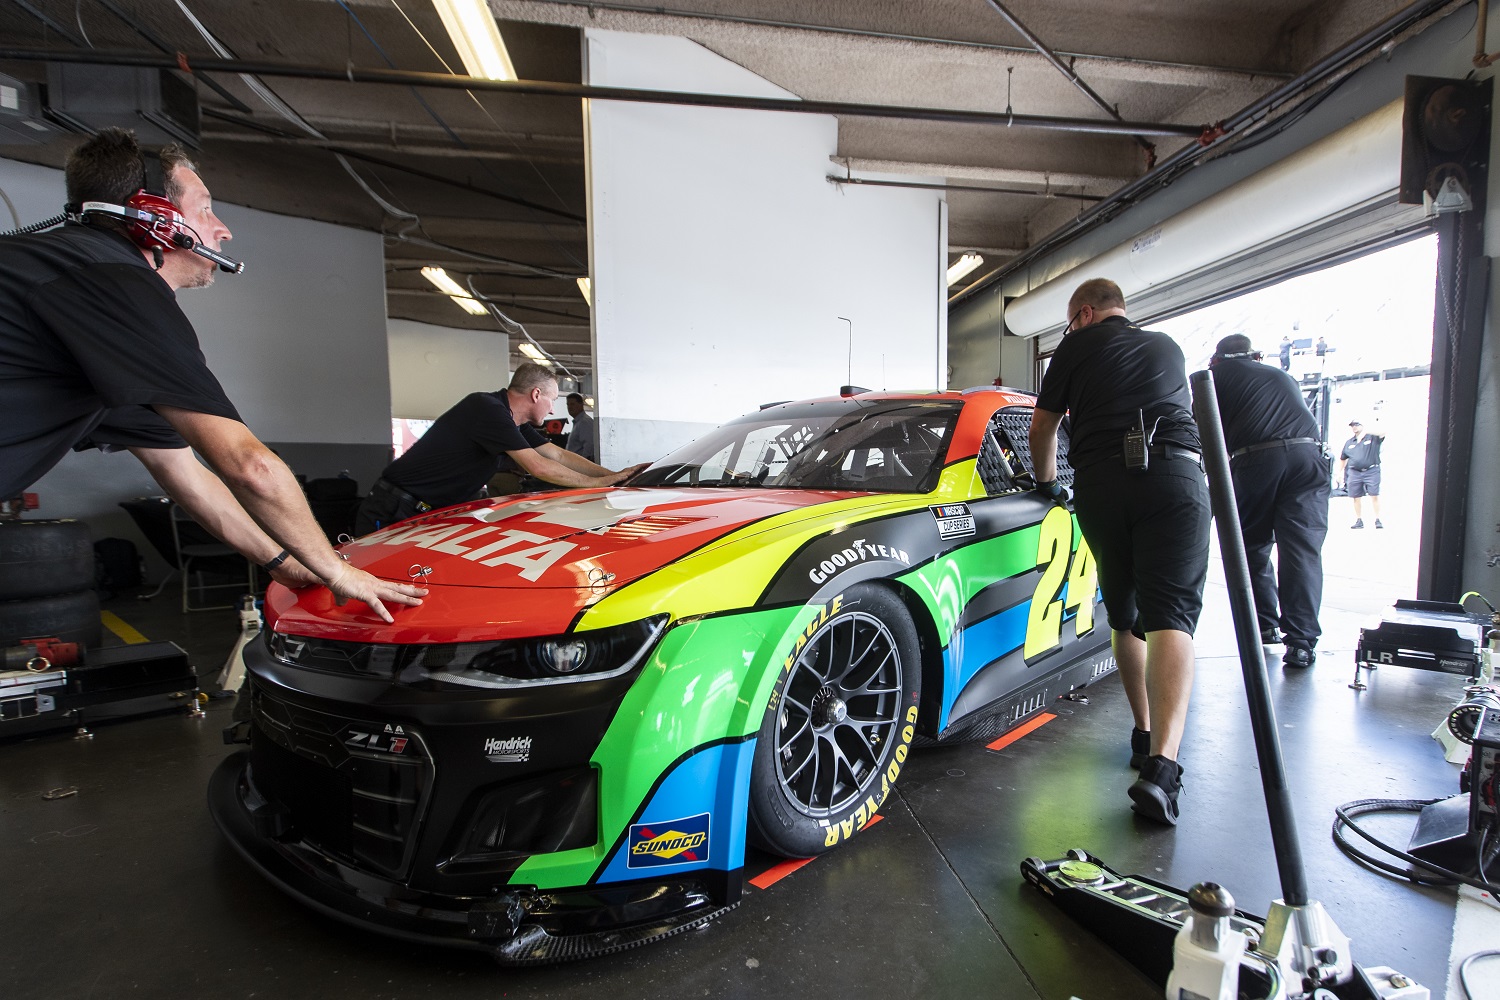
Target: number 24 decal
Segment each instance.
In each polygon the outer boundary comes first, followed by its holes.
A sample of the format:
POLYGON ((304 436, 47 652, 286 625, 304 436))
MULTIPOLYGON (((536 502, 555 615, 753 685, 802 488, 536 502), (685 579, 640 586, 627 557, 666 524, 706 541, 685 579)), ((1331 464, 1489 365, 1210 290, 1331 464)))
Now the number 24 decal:
POLYGON ((1092 630, 1097 576, 1095 562, 1086 541, 1080 536, 1077 552, 1072 551, 1073 524, 1071 515, 1063 507, 1053 506, 1041 522, 1037 565, 1043 572, 1030 605, 1023 655, 1027 660, 1060 644, 1062 621, 1067 610, 1077 608, 1075 620, 1076 634, 1081 636, 1092 630), (1066 599, 1060 596, 1066 581, 1066 599))

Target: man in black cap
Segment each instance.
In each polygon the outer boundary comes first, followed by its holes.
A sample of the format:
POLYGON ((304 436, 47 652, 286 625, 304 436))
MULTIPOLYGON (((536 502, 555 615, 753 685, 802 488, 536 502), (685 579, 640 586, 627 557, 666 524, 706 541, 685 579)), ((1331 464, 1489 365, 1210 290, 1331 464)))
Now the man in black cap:
POLYGON ((1263 643, 1277 643, 1277 626, 1285 633, 1285 666, 1311 668, 1321 630, 1318 618, 1323 582, 1321 551, 1327 532, 1329 470, 1316 421, 1304 401, 1296 381, 1286 373, 1262 364, 1248 337, 1236 334, 1221 339, 1210 362, 1230 459, 1232 477, 1263 643), (1279 556, 1277 570, 1273 572, 1270 557, 1273 543, 1279 556))
POLYGON ((1351 528, 1363 530, 1362 497, 1370 496, 1374 515, 1374 527, 1381 530, 1384 526, 1380 519, 1380 451, 1386 435, 1365 432, 1361 420, 1355 419, 1349 425, 1354 435, 1344 444, 1340 455, 1337 479, 1347 488, 1348 494, 1353 500, 1356 519, 1351 528))
POLYGON ((1176 824, 1182 769, 1177 759, 1196 666, 1192 639, 1201 610, 1209 551, 1210 510, 1197 428, 1192 416, 1183 352, 1166 334, 1142 330, 1127 319, 1123 293, 1113 281, 1097 278, 1083 282, 1069 299, 1068 333, 1057 348, 1042 383, 1029 434, 1038 492, 1054 499, 1066 499, 1056 480, 1057 431, 1065 414, 1071 414, 1068 458, 1075 471, 1077 521, 1095 557, 1116 659, 1135 723, 1131 736, 1131 763, 1141 774, 1129 790, 1135 812, 1156 823, 1176 824))

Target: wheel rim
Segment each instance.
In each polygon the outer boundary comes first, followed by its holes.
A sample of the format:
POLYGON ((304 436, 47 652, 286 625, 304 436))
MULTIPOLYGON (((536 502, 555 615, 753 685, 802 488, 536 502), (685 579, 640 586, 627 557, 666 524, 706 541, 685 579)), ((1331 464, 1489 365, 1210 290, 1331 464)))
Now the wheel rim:
POLYGON ((794 804, 808 816, 824 817, 852 804, 878 776, 880 760, 900 724, 904 666, 894 635, 882 620, 861 612, 850 612, 831 621, 814 635, 795 662, 785 684, 778 711, 775 760, 778 779, 794 804))

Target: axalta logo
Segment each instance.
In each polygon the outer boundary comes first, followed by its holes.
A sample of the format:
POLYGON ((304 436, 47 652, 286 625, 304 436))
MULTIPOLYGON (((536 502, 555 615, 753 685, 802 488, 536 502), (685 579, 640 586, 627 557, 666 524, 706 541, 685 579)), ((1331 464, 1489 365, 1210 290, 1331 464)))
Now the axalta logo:
POLYGON ((671 820, 660 823, 634 824, 629 828, 627 867, 634 868, 656 867, 705 862, 709 859, 708 839, 710 814, 705 813, 694 816, 671 820))
POLYGON ((864 562, 871 559, 883 559, 897 561, 905 565, 910 565, 910 558, 906 551, 884 544, 872 543, 862 538, 855 540, 847 547, 830 555, 809 571, 808 576, 813 583, 821 584, 846 567, 864 562))
POLYGON ((491 763, 512 763, 525 762, 529 760, 532 742, 532 737, 514 737, 506 739, 492 738, 486 739, 483 752, 491 763))

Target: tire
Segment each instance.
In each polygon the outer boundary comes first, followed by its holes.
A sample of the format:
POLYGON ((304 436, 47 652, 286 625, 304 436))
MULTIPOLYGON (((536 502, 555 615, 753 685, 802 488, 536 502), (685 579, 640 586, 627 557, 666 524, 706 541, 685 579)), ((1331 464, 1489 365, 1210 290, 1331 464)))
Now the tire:
POLYGON ((22 600, 0 602, 0 646, 14 646, 23 638, 54 636, 64 642, 78 642, 91 649, 99 644, 103 630, 97 594, 92 589, 68 594, 22 600))
POLYGON ((864 583, 836 598, 813 623, 814 631, 776 682, 760 730, 750 778, 748 835, 755 845, 786 857, 812 857, 835 847, 866 827, 888 796, 906 762, 915 733, 921 682, 919 640, 909 611, 890 590, 864 583))
POLYGON ((94 555, 90 530, 84 522, 69 520, 0 521, 0 602, 72 593, 94 587, 95 581, 94 555))

